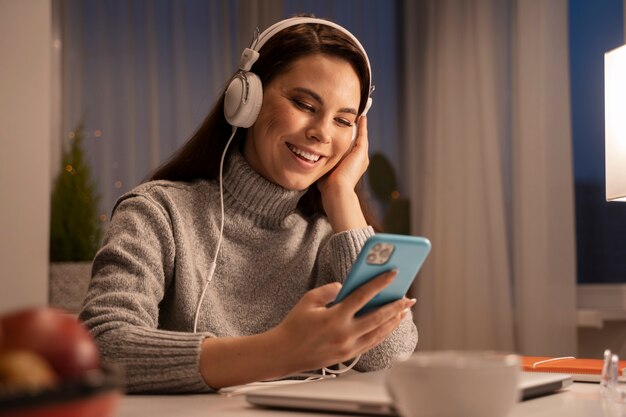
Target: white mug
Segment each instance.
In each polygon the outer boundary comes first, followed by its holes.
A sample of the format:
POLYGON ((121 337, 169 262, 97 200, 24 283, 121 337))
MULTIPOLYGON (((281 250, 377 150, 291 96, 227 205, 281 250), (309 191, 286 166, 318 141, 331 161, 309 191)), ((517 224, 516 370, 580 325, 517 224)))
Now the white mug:
POLYGON ((386 385, 398 412, 403 417, 506 417, 520 397, 518 386, 520 367, 519 357, 513 354, 500 353, 487 351, 435 351, 414 353, 407 361, 397 363, 388 373, 386 385))

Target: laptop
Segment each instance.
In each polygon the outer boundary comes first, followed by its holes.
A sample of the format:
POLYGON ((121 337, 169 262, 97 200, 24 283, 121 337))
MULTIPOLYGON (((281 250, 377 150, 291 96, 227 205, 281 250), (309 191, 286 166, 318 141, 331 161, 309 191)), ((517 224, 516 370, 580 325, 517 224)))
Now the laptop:
MULTIPOLYGON (((386 390, 384 382, 387 370, 365 373, 351 373, 334 378, 281 385, 249 391, 245 395, 248 402, 256 406, 262 407, 359 414, 397 416, 392 400, 386 390)), ((571 384, 572 380, 571 376, 566 374, 530 372, 521 372, 519 386, 522 393, 522 401, 554 392, 571 384)))

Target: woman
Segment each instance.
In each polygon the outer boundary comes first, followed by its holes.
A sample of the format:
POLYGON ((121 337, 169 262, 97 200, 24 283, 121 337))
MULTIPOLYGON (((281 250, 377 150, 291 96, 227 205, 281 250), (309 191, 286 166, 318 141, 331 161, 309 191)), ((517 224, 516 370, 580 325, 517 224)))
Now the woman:
MULTIPOLYGON (((358 135, 353 139, 354 126, 367 105, 370 89, 369 63, 365 52, 351 34, 333 23, 319 19, 297 18, 279 23, 277 33, 263 34, 257 62, 242 59, 242 70, 253 69, 263 87, 261 108, 248 129, 233 129, 224 116, 225 98, 221 98, 197 132, 170 161, 156 171, 150 180, 117 200, 105 241, 94 261, 92 282, 80 316, 95 337, 105 360, 125 366, 128 392, 202 392, 255 381, 285 377, 298 372, 320 369, 362 355, 355 368, 366 372, 387 367, 395 360, 413 352, 418 336, 409 311, 415 300, 402 299, 357 318, 354 313, 394 278, 394 272, 383 274, 360 288, 341 303, 328 308, 366 239, 375 233, 370 219, 354 189, 368 166, 366 117, 360 117, 358 135), (223 179, 219 163, 224 152, 223 179)), ((246 87, 255 83, 240 76, 233 81, 246 87)), ((228 97, 226 114, 234 102, 228 97)))

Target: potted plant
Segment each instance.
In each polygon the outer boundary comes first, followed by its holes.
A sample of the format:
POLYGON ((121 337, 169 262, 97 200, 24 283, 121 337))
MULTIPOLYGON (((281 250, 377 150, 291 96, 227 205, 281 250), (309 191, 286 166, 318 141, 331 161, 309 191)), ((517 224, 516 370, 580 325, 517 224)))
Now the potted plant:
POLYGON ((50 239, 50 284, 49 301, 51 305, 75 312, 79 310, 87 290, 91 273, 91 265, 93 258, 101 243, 102 224, 98 216, 99 196, 96 191, 90 168, 86 160, 83 147, 84 129, 80 123, 71 136, 69 147, 63 147, 60 170, 54 182, 51 198, 50 239))

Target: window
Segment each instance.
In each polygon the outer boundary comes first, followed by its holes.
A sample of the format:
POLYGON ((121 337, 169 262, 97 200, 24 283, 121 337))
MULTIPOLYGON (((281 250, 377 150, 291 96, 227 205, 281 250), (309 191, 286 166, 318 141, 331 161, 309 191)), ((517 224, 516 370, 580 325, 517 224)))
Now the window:
POLYGON ((624 0, 607 0, 600 2, 591 2, 584 0, 569 0, 569 17, 571 93, 576 212, 578 284, 601 283, 626 283, 626 203, 607 203, 605 199, 604 96, 604 53, 624 43, 624 0))

